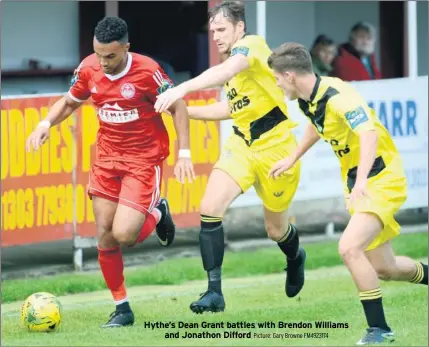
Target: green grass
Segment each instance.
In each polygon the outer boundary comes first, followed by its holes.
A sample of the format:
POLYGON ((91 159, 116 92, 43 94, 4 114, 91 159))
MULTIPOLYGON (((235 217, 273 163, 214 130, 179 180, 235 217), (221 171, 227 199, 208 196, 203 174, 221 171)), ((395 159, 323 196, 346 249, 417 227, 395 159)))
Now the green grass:
MULTIPOLYGON (((70 273, 47 277, 10 280, 3 280, 2 285, 2 297, 3 303, 12 302, 18 300, 23 300, 34 292, 43 291, 48 291, 56 295, 62 295, 97 291, 105 289, 105 284, 100 272, 93 273, 71 274, 70 273)), ((201 260, 197 258, 184 258, 180 259, 170 259, 154 265, 140 268, 125 269, 126 284, 128 288, 140 285, 167 285, 178 284, 193 280, 205 279, 206 275, 203 270, 201 260)), ((249 252, 227 252, 225 256, 223 271, 224 278, 231 278, 278 273, 284 268, 284 257, 276 246, 249 252)), ((337 252, 337 241, 323 243, 309 244, 305 245, 307 255, 306 270, 343 264, 337 252)), ((428 233, 417 233, 403 235, 393 240, 393 247, 396 253, 414 258, 427 257, 428 253, 428 233)))
MULTIPOLYGON (((178 285, 133 287, 129 289, 128 295, 136 317, 136 324, 130 328, 101 330, 98 326, 105 322, 113 308, 110 293, 105 291, 60 297, 64 310, 62 326, 58 332, 51 334, 30 333, 20 326, 19 319, 20 302, 2 305, 2 345, 9 346, 156 346, 164 345, 177 346, 266 346, 303 345, 352 346, 361 337, 366 326, 365 320, 355 287, 345 267, 341 266, 307 271, 305 288, 297 298, 289 299, 284 295, 284 274, 279 274, 228 279, 224 281, 224 291, 227 307, 224 313, 215 314, 195 315, 189 311, 189 303, 197 298, 206 285, 205 281, 196 281, 178 285), (180 337, 187 332, 201 332, 205 330, 212 333, 219 332, 223 335, 225 331, 251 332, 252 339, 185 339, 181 338, 165 339, 165 333, 179 332, 180 337), (233 329, 235 328, 201 329, 202 321, 227 323, 246 322, 251 323, 274 322, 276 328, 233 329), (300 338, 274 339, 272 334, 301 334, 313 332, 328 333, 328 338, 318 339, 300 338), (315 329, 314 321, 324 321, 348 323, 349 328, 341 329, 315 329), (294 328, 278 328, 278 322, 297 322, 313 323, 313 328, 302 329, 294 328), (160 328, 152 330, 144 325, 149 322, 175 322, 176 328, 160 328), (199 323, 199 328, 192 329, 178 328, 178 321, 189 323, 199 323), (271 334, 271 338, 254 338, 255 333, 271 334)), ((389 346, 427 346, 428 336, 428 294, 426 286, 403 283, 390 283, 382 283, 383 300, 387 319, 396 336, 396 341, 389 346)))

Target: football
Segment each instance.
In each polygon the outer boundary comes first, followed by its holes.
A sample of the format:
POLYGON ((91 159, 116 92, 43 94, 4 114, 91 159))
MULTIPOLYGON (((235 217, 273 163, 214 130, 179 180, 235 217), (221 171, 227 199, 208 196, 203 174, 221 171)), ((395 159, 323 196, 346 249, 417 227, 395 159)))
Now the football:
POLYGON ((46 292, 39 292, 31 295, 23 302, 21 313, 21 319, 23 326, 30 331, 41 332, 52 332, 57 330, 60 326, 62 315, 62 309, 61 304, 55 296, 46 292))

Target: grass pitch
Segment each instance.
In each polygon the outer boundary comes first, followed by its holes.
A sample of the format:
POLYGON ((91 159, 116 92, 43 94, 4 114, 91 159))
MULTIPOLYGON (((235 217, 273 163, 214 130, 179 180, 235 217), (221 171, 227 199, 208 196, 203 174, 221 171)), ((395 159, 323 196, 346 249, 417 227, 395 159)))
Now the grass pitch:
MULTIPOLYGON (((206 287, 206 281, 192 281, 178 285, 136 286, 129 289, 129 296, 136 318, 135 326, 128 328, 102 330, 98 327, 104 323, 114 308, 109 291, 99 291, 59 297, 64 309, 62 326, 57 333, 30 333, 21 328, 19 312, 21 301, 2 305, 2 345, 9 346, 155 346, 167 345, 174 346, 251 346, 317 345, 336 346, 354 345, 361 336, 366 326, 362 308, 354 285, 344 265, 307 271, 306 282, 303 290, 298 297, 289 300, 284 293, 284 274, 277 274, 228 279, 224 280, 224 292, 227 307, 225 313, 196 315, 189 310, 189 305, 206 287), (347 323, 349 328, 333 328, 317 329, 314 323, 318 321, 347 323), (181 338, 187 333, 220 333, 221 338, 181 338), (289 323, 310 322, 313 328, 279 328, 279 322, 289 323), (223 338, 225 332, 251 333, 251 338, 223 338), (257 324, 255 328, 228 328, 227 324, 244 322, 257 324), (148 323, 175 323, 175 327, 151 329, 148 323), (203 322, 224 323, 224 328, 201 328, 203 322), (276 328, 259 328, 257 323, 273 322, 276 328), (194 328, 179 328, 179 322, 199 324, 194 328), (180 337, 166 338, 167 333, 178 334, 180 337), (317 335, 304 335, 313 333, 324 333, 317 335)), ((388 322, 395 332, 396 340, 391 346, 428 346, 428 290, 426 286, 403 283, 382 283, 383 301, 388 322)))
MULTIPOLYGON (((8 280, 2 281, 2 302, 4 303, 23 300, 34 292, 48 291, 58 296, 63 295, 104 290, 106 286, 100 271, 89 273, 72 274, 68 273, 48 277, 8 280)), ((126 284, 128 288, 144 285, 166 285, 181 284, 189 281, 206 279, 206 274, 203 269, 200 257, 194 258, 169 259, 153 265, 134 268, 125 268, 126 284)), ((284 256, 273 242, 273 247, 241 252, 226 252, 222 270, 223 278, 233 278, 280 273, 285 265, 284 256)), ((342 265, 342 261, 338 254, 338 240, 320 243, 308 244, 303 245, 307 253, 306 268, 308 270, 331 266, 342 265)), ((402 235, 391 242, 396 254, 417 258, 428 257, 428 233, 426 232, 402 235)))

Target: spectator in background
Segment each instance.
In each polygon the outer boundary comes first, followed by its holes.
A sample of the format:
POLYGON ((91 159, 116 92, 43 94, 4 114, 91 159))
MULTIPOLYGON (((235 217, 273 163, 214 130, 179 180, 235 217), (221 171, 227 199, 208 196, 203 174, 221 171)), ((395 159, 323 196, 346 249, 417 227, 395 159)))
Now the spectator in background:
POLYGON ((337 50, 336 45, 333 40, 329 37, 325 35, 319 35, 315 40, 312 47, 311 52, 312 61, 314 73, 320 76, 328 76, 332 70, 332 63, 336 55, 337 50))
POLYGON ((381 74, 377 66, 374 53, 376 37, 375 36, 375 29, 371 24, 363 22, 358 22, 351 30, 349 37, 349 42, 341 45, 339 49, 339 53, 334 62, 334 67, 331 75, 339 78, 345 81, 357 81, 381 79, 381 74))

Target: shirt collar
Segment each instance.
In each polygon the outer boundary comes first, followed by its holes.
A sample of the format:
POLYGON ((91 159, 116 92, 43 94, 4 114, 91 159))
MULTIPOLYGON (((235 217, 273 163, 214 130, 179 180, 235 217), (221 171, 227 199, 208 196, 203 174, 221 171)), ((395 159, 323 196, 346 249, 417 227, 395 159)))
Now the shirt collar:
POLYGON ((311 95, 310 97, 310 101, 308 102, 312 103, 314 100, 316 96, 321 82, 321 78, 320 76, 316 74, 316 82, 311 95))

